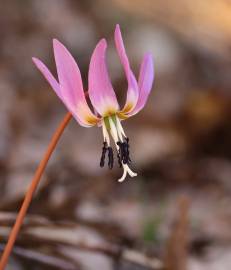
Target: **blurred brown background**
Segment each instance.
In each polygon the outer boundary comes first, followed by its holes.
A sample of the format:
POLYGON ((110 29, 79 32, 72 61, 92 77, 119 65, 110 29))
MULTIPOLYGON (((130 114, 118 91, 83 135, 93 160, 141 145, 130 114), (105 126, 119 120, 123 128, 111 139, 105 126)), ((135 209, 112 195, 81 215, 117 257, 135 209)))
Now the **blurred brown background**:
POLYGON ((25 225, 22 229, 7 269, 45 269, 128 270, 132 269, 205 270, 229 270, 231 266, 231 141, 231 1, 227 0, 173 0, 169 1, 135 0, 92 1, 52 0, 11 0, 0 2, 0 154, 0 245, 1 251, 29 183, 55 129, 67 111, 33 64, 30 57, 35 56, 41 59, 55 72, 51 38, 57 38, 68 47, 77 60, 87 87, 87 72, 90 56, 98 40, 104 36, 109 42, 108 59, 111 77, 119 98, 123 103, 127 86, 114 48, 113 35, 115 24, 120 24, 128 54, 133 68, 137 75, 142 55, 147 51, 152 52, 155 62, 156 77, 152 93, 144 110, 123 124, 131 143, 131 151, 134 171, 138 172, 138 177, 119 184, 116 180, 122 173, 117 167, 110 171, 99 167, 102 142, 101 128, 83 129, 73 120, 66 130, 49 164, 40 187, 32 203, 25 225))

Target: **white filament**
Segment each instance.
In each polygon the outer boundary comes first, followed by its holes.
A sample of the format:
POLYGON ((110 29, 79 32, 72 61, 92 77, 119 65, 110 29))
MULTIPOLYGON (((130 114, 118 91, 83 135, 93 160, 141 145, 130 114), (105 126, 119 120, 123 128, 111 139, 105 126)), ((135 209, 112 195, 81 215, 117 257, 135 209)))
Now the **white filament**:
POLYGON ((118 135, 116 127, 112 119, 110 118, 112 117, 109 117, 109 121, 110 127, 111 135, 114 140, 117 150, 119 150, 119 146, 117 144, 118 140, 119 142, 118 137, 118 135))
POLYGON ((116 121, 118 132, 119 133, 123 135, 125 138, 126 136, 122 126, 120 121, 116 115, 116 121))
POLYGON ((104 141, 106 141, 108 146, 110 146, 110 138, 106 127, 104 121, 102 121, 102 125, 103 137, 104 141))

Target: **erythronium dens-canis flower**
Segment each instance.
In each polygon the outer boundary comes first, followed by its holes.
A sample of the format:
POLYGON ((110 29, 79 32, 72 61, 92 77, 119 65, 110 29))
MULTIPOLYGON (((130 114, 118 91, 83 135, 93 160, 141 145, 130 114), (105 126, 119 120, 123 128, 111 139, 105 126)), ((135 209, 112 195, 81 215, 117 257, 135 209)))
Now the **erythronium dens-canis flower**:
POLYGON ((153 60, 151 54, 147 53, 144 56, 140 68, 138 82, 131 69, 124 45, 119 25, 116 25, 114 36, 116 48, 125 73, 128 85, 126 101, 124 107, 120 110, 109 76, 106 63, 106 53, 107 43, 105 39, 101 39, 94 50, 90 62, 88 77, 88 95, 95 112, 93 113, 87 103, 86 96, 84 92, 80 71, 76 62, 68 50, 58 40, 54 39, 53 42, 54 53, 58 77, 58 82, 45 65, 38 58, 32 58, 35 64, 47 80, 55 92, 80 125, 86 127, 91 127, 96 125, 102 127, 103 137, 103 144, 102 155, 100 161, 100 166, 103 167, 105 162, 106 154, 108 154, 108 166, 112 170, 114 162, 114 156, 110 138, 112 138, 115 144, 119 166, 123 168, 123 175, 118 181, 122 182, 128 173, 132 177, 138 175, 130 169, 129 165, 131 161, 129 154, 129 140, 125 133, 121 124, 121 120, 125 120, 139 112, 144 106, 151 91, 154 78, 153 60))

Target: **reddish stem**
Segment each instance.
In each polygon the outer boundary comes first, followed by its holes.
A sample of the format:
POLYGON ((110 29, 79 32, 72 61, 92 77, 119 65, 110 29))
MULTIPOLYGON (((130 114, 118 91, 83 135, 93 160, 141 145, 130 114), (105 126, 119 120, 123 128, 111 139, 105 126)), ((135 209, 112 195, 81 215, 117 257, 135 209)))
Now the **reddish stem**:
POLYGON ((0 270, 4 270, 13 247, 18 234, 24 219, 29 206, 30 206, 31 201, 34 193, 40 181, 42 175, 45 169, 50 157, 54 150, 56 146, 58 141, 62 134, 65 128, 71 119, 72 117, 71 113, 68 112, 59 126, 55 132, 51 140, 46 152, 37 169, 33 179, 26 194, 20 210, 17 217, 14 225, 11 231, 9 236, 8 241, 3 252, 3 254, 0 261, 0 270))

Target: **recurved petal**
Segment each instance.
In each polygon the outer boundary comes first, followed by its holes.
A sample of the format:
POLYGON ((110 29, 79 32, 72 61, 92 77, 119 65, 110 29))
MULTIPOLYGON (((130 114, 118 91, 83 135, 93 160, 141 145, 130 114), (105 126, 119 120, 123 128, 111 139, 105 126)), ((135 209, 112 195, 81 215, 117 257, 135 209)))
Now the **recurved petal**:
POLYGON ((50 85, 56 93, 61 100, 61 98, 60 87, 57 81, 54 77, 49 70, 42 61, 34 57, 32 59, 37 68, 38 68, 43 75, 49 83, 50 85))
POLYGON ((153 59, 151 54, 147 53, 143 58, 140 70, 138 83, 139 89, 139 96, 138 101, 134 109, 129 114, 129 115, 133 115, 139 112, 145 105, 152 88, 154 77, 154 72, 153 59))
POLYGON ((85 95, 84 93, 80 71, 74 59, 67 49, 57 40, 53 40, 53 43, 55 59, 59 81, 60 86, 60 90, 61 96, 63 101, 67 107, 72 113, 76 119, 81 125, 86 126, 91 126, 97 123, 99 120, 91 111, 86 101, 85 95))
POLYGON ((119 25, 117 23, 115 30, 115 35, 114 35, 116 47, 119 57, 124 69, 128 83, 127 97, 125 105, 123 109, 122 110, 123 113, 128 113, 134 109, 138 100, 139 92, 138 88, 137 81, 130 67, 129 61, 126 52, 119 25))
POLYGON ((102 116, 106 116, 115 113, 119 108, 116 96, 111 83, 108 72, 106 62, 105 56, 106 52, 107 44, 105 39, 101 39, 97 45, 92 55, 90 63, 89 70, 88 78, 89 86, 88 90, 90 99, 92 104, 97 112, 102 116))

